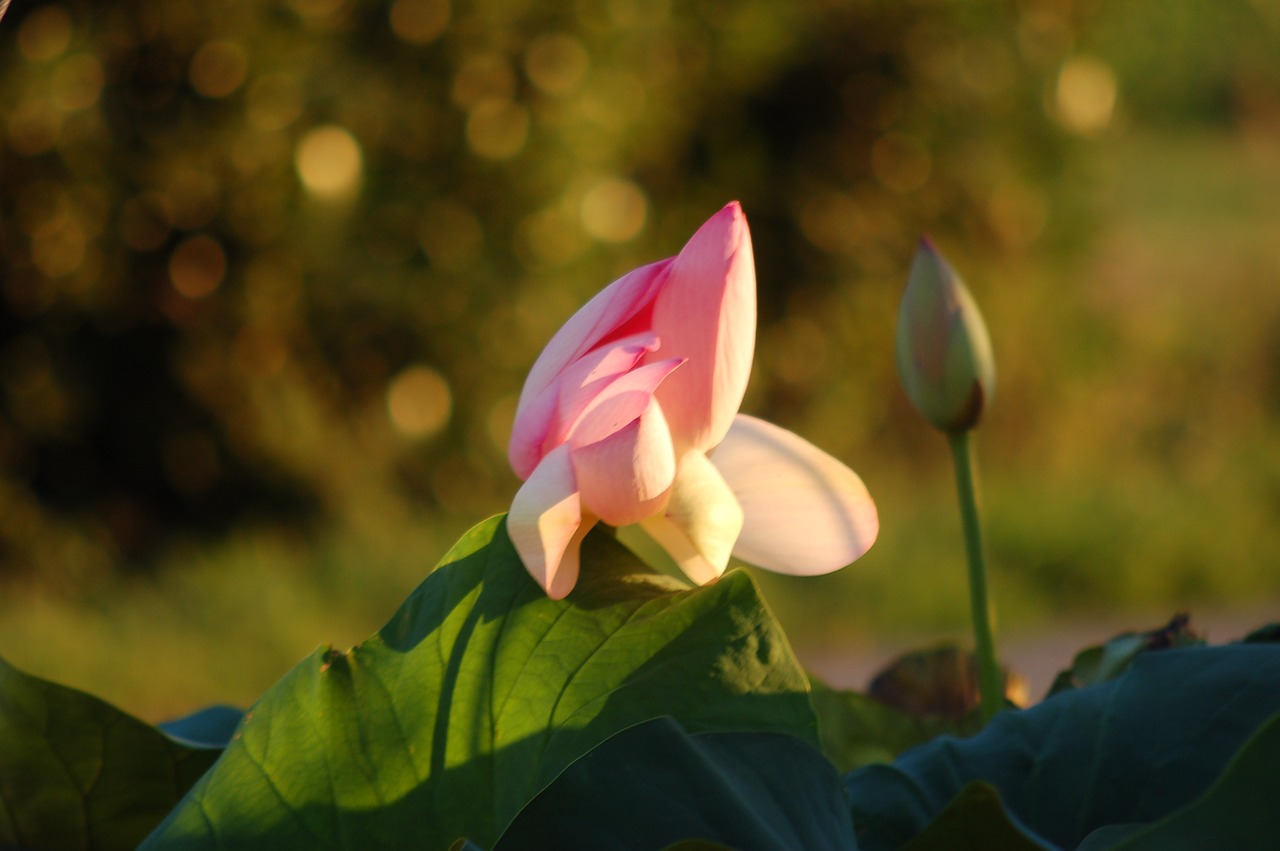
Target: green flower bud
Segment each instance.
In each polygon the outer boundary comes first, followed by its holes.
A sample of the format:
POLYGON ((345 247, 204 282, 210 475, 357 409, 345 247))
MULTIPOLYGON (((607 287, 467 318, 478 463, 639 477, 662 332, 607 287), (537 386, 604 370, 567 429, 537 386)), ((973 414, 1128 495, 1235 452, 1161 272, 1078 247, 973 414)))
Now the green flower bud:
POLYGON ((911 401, 927 420, 945 432, 967 431, 977 424, 986 405, 994 394, 995 372, 989 335, 977 306, 961 279, 927 238, 922 239, 911 268, 901 307, 897 332, 897 361, 900 378, 911 401))

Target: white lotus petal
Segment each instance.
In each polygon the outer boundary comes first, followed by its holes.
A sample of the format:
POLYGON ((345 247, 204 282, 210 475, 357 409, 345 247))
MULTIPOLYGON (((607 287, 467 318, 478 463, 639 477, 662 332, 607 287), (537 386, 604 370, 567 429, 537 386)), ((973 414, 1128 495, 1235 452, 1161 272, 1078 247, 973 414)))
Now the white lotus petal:
POLYGON ((726 482, 703 453, 692 450, 680 458, 667 507, 661 514, 646 519, 640 524, 672 557, 690 579, 699 584, 705 584, 717 578, 724 572, 743 523, 743 512, 726 482))
POLYGON ((744 514, 744 526, 732 553, 744 561, 777 572, 795 575, 817 575, 831 572, 853 562, 870 548, 878 534, 878 517, 875 506, 860 478, 844 464, 792 432, 753 417, 738 415, 723 442, 711 453, 711 460, 735 494, 744 514))
POLYGON ((545 456, 518 491, 509 510, 507 521, 508 534, 528 571, 552 599, 560 599, 567 595, 576 582, 579 570, 579 545, 595 521, 593 517, 583 517, 580 498, 572 470, 569 447, 565 443, 545 456))

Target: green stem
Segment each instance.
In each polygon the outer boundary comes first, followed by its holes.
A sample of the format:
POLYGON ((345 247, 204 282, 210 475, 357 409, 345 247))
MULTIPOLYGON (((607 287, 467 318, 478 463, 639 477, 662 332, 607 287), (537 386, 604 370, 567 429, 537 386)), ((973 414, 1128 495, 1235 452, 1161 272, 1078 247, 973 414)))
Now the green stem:
POLYGON ((968 566, 972 622, 974 631, 983 721, 989 721, 1004 706, 1002 678, 996 655, 991 622, 991 608, 986 583, 986 575, 979 517, 973 473, 973 462, 969 431, 959 431, 949 435, 955 469, 968 566))

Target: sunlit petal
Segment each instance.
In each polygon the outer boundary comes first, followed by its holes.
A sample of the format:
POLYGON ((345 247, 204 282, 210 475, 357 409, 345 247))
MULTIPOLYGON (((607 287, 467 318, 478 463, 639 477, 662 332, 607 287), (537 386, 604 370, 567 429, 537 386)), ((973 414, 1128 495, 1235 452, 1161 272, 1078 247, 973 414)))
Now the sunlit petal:
POLYGON ((652 400, 647 410, 628 425, 599 441, 572 450, 571 456, 583 504, 590 513, 609 525, 620 526, 636 523, 662 509, 675 477, 676 461, 669 430, 659 405, 652 400))
POLYGON ((735 202, 725 207, 699 229, 675 259, 654 303, 653 328, 662 342, 658 353, 649 357, 686 357, 689 366, 663 385, 658 394, 679 449, 709 450, 722 439, 739 407, 746 387, 753 355, 756 321, 755 273, 750 235, 742 208, 735 202))
POLYGON ((668 259, 633 270, 601 291, 571 317, 552 338, 533 365, 524 385, 518 409, 544 391, 567 366, 603 342, 646 331, 648 327, 634 327, 634 321, 641 313, 647 317, 657 292, 664 280, 672 260, 668 259))
POLYGON ((526 479, 543 455, 553 447, 565 441, 572 426, 581 416, 589 404, 610 382, 634 367, 643 356, 657 347, 657 337, 651 333, 642 333, 625 338, 591 351, 568 366, 541 392, 524 398, 516 416, 509 447, 509 459, 518 476, 526 479))
POLYGON ((508 534, 528 571, 553 599, 564 598, 576 583, 579 567, 579 544, 596 519, 582 517, 580 498, 574 478, 567 445, 562 445, 545 457, 518 491, 512 503, 507 520, 508 534))
POLYGON ((655 390, 682 364, 679 359, 658 361, 638 367, 616 378, 592 399, 576 423, 569 427, 569 441, 576 447, 599 441, 629 424, 647 410, 653 401, 655 390))
POLYGON ((744 521, 743 512, 726 482, 705 455, 699 452, 689 452, 679 459, 676 475, 667 506, 663 512, 643 521, 641 525, 673 558, 689 578, 699 584, 710 582, 723 574, 744 521))
POLYGON ((744 514, 744 525, 732 553, 742 560, 774 571, 795 575, 816 575, 831 572, 853 562, 870 548, 878 534, 878 518, 875 506, 860 478, 843 463, 791 432, 755 418, 739 414, 722 443, 711 453, 711 460, 735 494, 744 514))

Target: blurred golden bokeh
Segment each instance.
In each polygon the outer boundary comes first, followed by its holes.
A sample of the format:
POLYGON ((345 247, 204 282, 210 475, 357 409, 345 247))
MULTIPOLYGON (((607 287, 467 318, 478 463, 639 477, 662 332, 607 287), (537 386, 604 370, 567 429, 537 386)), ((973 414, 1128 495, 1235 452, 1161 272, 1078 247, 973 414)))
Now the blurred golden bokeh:
POLYGON ((221 284, 226 273, 227 259, 224 251, 217 241, 207 235, 196 235, 186 239, 174 249, 169 261, 169 275, 172 286, 180 294, 189 299, 200 299, 212 295, 221 284))
POLYGON ((1055 91, 1056 114, 1065 126, 1081 135, 1092 136, 1104 131, 1111 122, 1117 99, 1116 77, 1106 63, 1094 57, 1084 56, 1073 56, 1063 64, 1058 76, 1055 91))
POLYGON ((443 35, 449 24, 451 12, 448 0, 395 0, 391 4, 389 12, 389 21, 392 31, 401 39, 411 44, 420 45, 427 44, 443 35))
POLYGON ((192 87, 201 95, 211 98, 224 98, 237 90, 245 81, 248 71, 248 57, 243 47, 236 42, 227 40, 214 40, 203 45, 192 57, 188 74, 192 87))
POLYGON ((426 365, 414 365, 405 369, 392 380, 387 390, 387 406, 389 415, 394 426, 407 437, 418 439, 430 436, 441 430, 447 423, 451 412, 452 396, 448 383, 438 371, 426 365))
POLYGON ((581 224, 588 234, 602 241, 614 243, 626 242, 636 237, 645 226, 648 213, 648 202, 642 190, 633 182, 622 178, 608 177, 595 182, 584 194, 581 204, 581 224))
POLYGON ((348 130, 339 126, 327 125, 309 130, 298 142, 295 154, 295 167, 305 188, 316 197, 326 199, 339 198, 351 195, 359 186, 362 174, 362 155, 360 145, 348 130))

